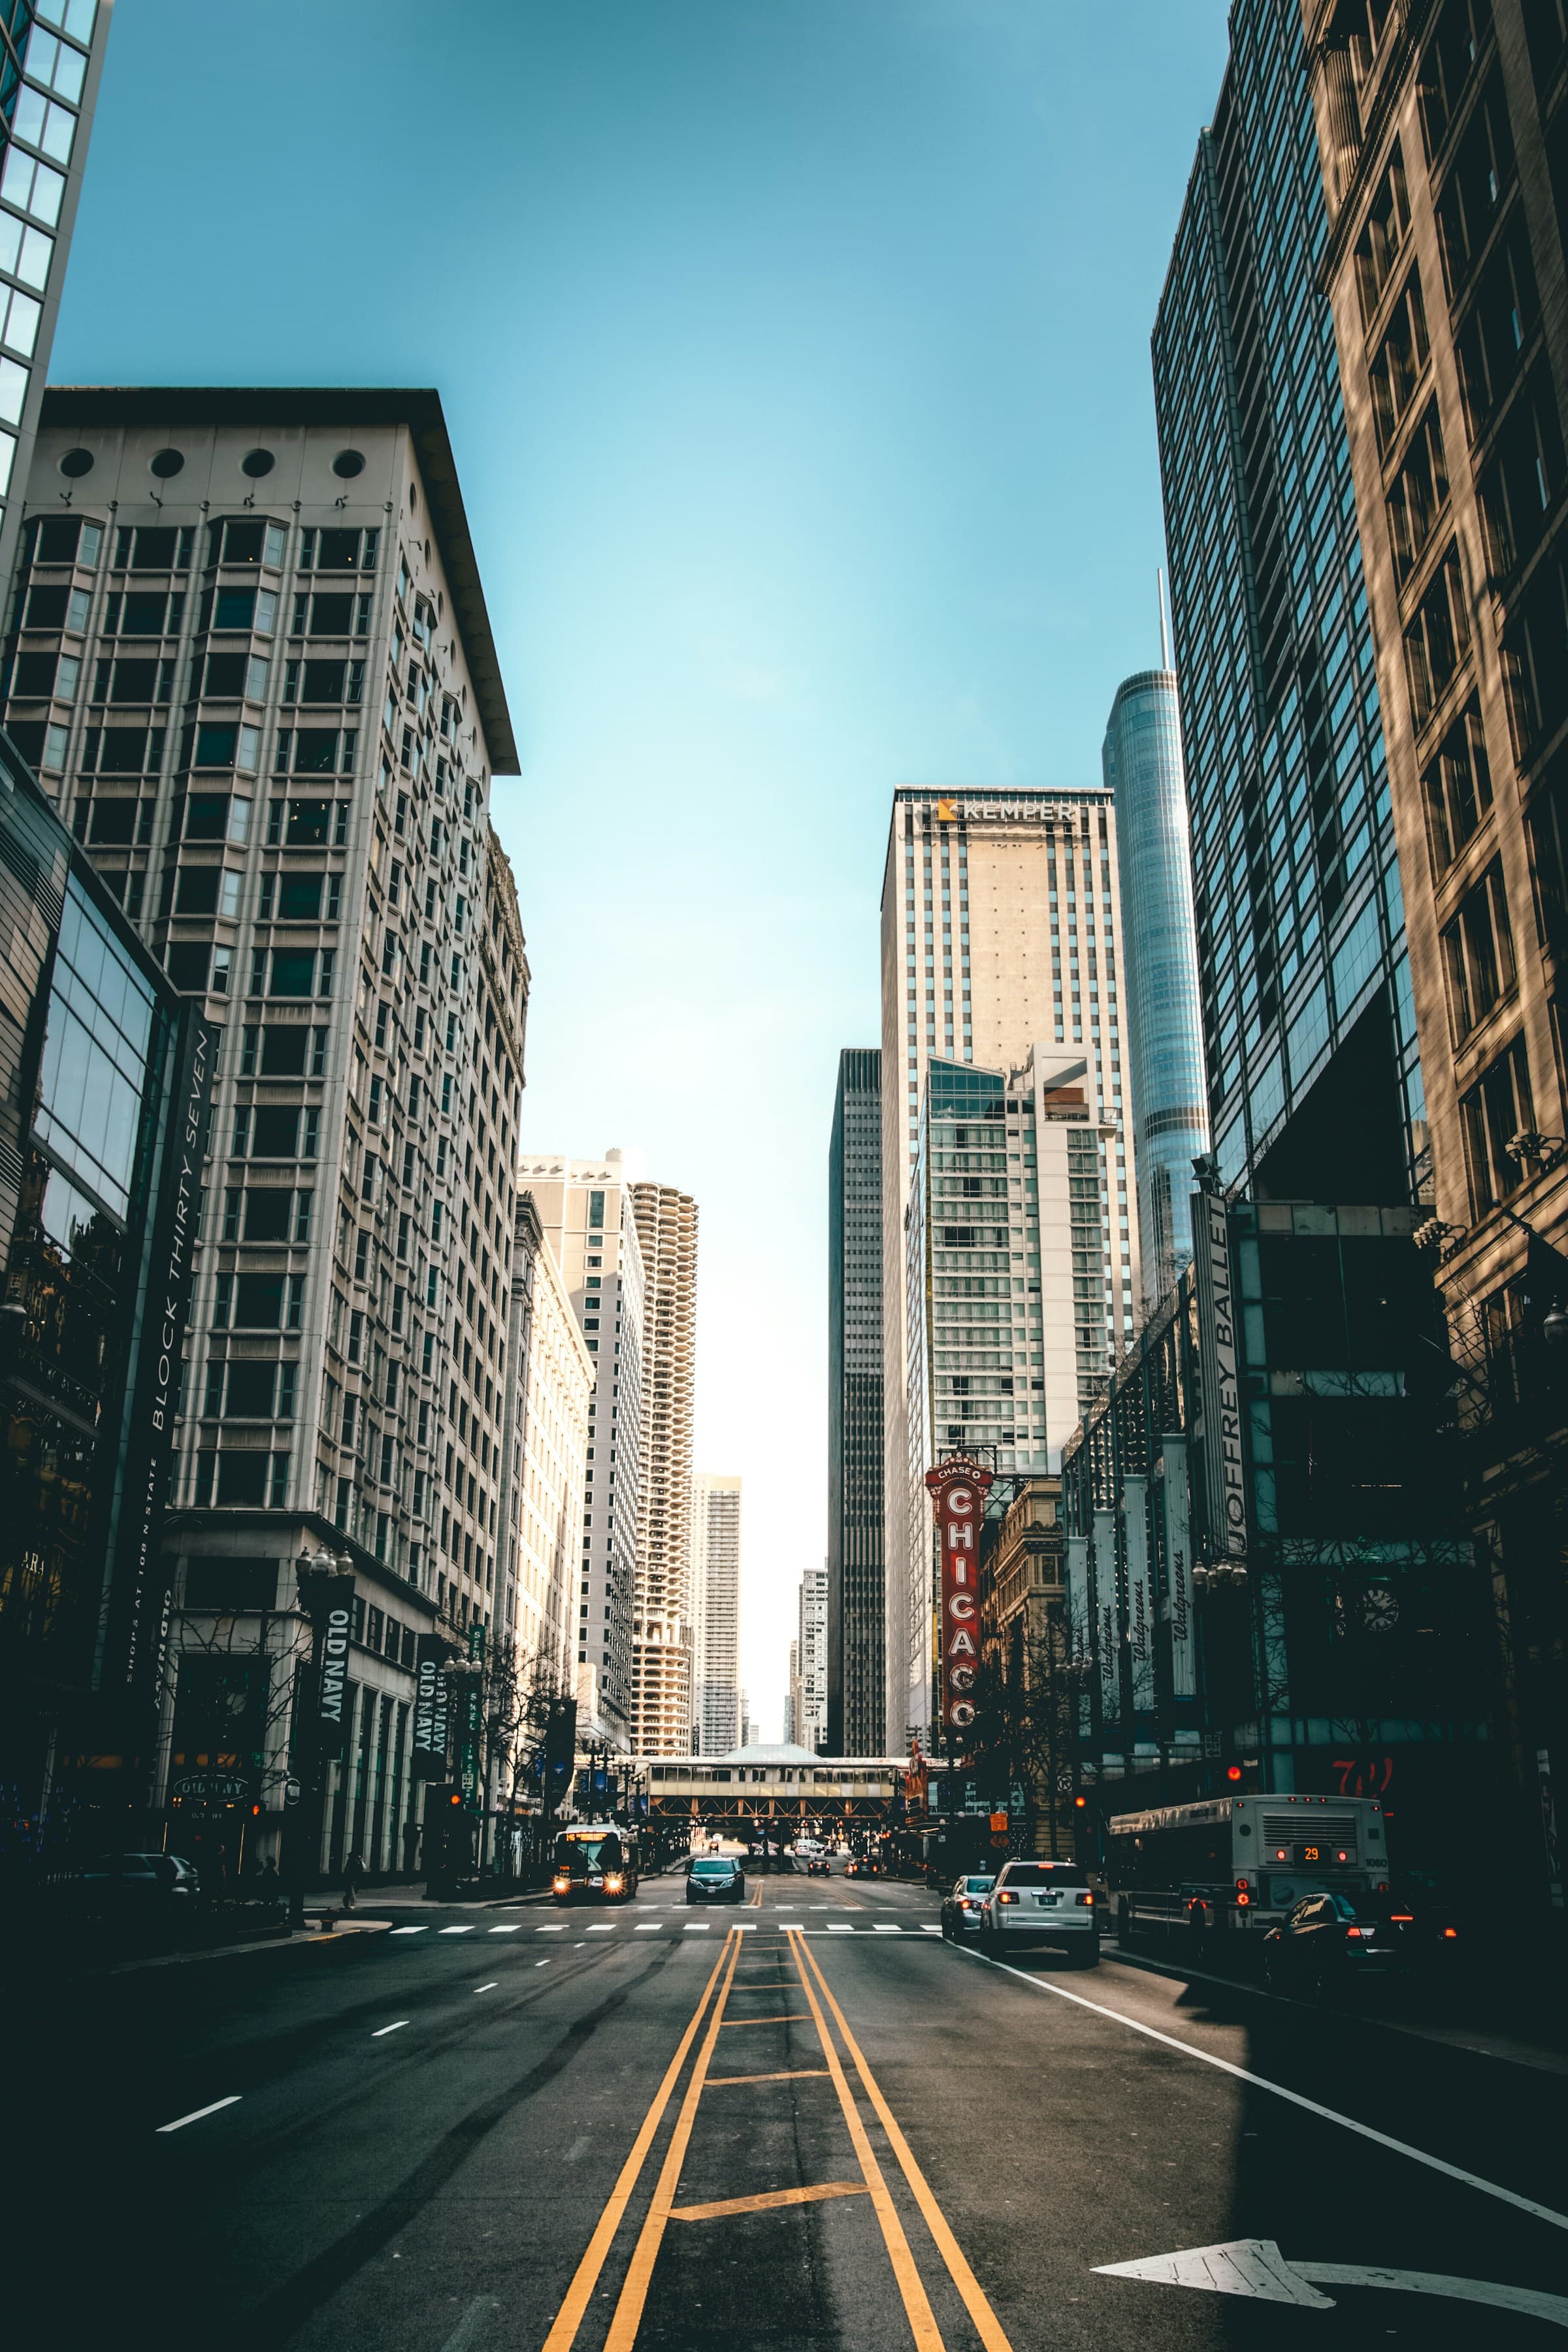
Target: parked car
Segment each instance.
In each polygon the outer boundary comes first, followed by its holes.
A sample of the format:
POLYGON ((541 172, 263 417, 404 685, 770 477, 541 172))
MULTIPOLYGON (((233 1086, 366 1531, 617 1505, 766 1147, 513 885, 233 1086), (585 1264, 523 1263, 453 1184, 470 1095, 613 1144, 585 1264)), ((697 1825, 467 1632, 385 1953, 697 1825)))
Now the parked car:
POLYGON ((960 1941, 964 1935, 977 1935, 984 1924, 984 1897, 990 1893, 994 1883, 994 1875, 963 1874, 954 1883, 941 1907, 942 1932, 944 1937, 960 1941))
POLYGON ((689 1863, 685 1895, 687 1904, 700 1901, 731 1901, 738 1904, 744 1901, 746 1889, 744 1873, 737 1858, 722 1856, 693 1856, 689 1863))
POLYGON ((1004 1948, 1046 1944, 1063 1949, 1076 1966, 1098 1965, 1100 1921, 1099 1902, 1082 1865, 1069 1862, 1011 1860, 1004 1864, 990 1892, 984 1896, 980 1938, 983 1950, 994 1956, 1004 1948))
POLYGON ((70 1900, 89 1915, 119 1922, 176 1919, 194 1911, 200 1890, 199 1875, 194 1864, 183 1856, 157 1853, 137 1852, 93 1856, 84 1863, 69 1883, 70 1900))
POLYGON ((1265 1978, 1272 1990, 1315 1993, 1342 1990, 1382 1978, 1405 1977, 1426 1969, 1444 1969, 1458 1960, 1462 1939, 1450 1910, 1435 1897, 1401 1892, 1346 1895, 1321 1892, 1303 1897, 1263 1939, 1265 1978))

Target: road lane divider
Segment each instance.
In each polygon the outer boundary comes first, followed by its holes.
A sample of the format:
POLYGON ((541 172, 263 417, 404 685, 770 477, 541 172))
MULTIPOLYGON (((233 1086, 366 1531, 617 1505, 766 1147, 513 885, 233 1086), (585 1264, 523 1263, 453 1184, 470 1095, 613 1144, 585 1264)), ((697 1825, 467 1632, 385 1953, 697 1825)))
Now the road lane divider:
POLYGON ((795 1965, 860 2168, 876 2213, 918 2352, 943 2352, 942 2340, 900 2219, 852 2095, 806 1969, 804 1936, 790 1938, 795 1965))
POLYGON ((1051 1994, 1125 2026, 1135 2032, 1188 2056, 1415 2162, 1567 2231, 1567 2215, 1315 2101, 1306 2095, 1061 1986, 959 1945, 953 1948, 984 1966, 1007 1974, 1037 1991, 1051 1994))
POLYGON ((182 2129, 240 2101, 243 2095, 228 2095, 156 2128, 158 2135, 168 2135, 182 2129))
POLYGON ((383 2038, 406 2027, 412 2021, 406 2018, 394 2022, 381 2029, 374 2030, 370 2038, 383 2038))
POLYGON ((669 2219, 689 2221, 705 2221, 853 2196, 864 2196, 869 2192, 864 2182, 832 2182, 755 2194, 703 2204, 673 2208, 669 2219))
POLYGON ((727 1934, 719 1966, 727 1969, 718 1991, 655 2188, 651 2204, 636 2244, 605 2341, 605 2352, 632 2352, 642 2317, 653 2270, 673 2204, 692 2128, 742 1948, 737 1936, 727 1934))
POLYGON ((1013 2352, 1010 2342, 973 2272, 866 2061, 816 1958, 802 1937, 796 1939, 796 1964, 811 1999, 811 1976, 816 1979, 861 2084, 986 2352, 1013 2352))
POLYGON ((803 2068, 748 2074, 708 2077, 709 2088, 727 2085, 828 2077, 827 2068, 803 2068))
POLYGON ((638 2132, 542 2347, 541 2352, 570 2352, 615 2236, 635 2190, 655 2136, 727 1961, 731 1965, 738 1948, 726 1937, 676 2051, 639 2127, 638 2132))

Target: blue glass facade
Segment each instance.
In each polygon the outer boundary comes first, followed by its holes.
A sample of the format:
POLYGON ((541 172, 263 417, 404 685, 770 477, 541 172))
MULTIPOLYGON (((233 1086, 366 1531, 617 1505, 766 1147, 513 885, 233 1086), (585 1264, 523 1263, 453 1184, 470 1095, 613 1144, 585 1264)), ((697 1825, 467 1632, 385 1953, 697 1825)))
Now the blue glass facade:
POLYGON ((1139 1202, 1141 1280, 1146 1307, 1162 1298, 1192 1257, 1192 1160, 1210 1146, 1177 679, 1168 668, 1134 675, 1121 685, 1114 698, 1102 751, 1104 779, 1115 800, 1124 962, 1124 1006, 1139 1202))
POLYGON ((159 1548, 199 1194, 212 1033, 176 996, 10 747, 0 738, 0 918, 13 944, 0 1073, 0 1234, 5 1313, 0 1376, 0 1780, 8 1794, 0 1831, 0 1883, 48 1867, 75 1846, 113 1843, 144 1823, 165 1674, 173 1567, 159 1548))
POLYGON ((1276 1197, 1411 1201, 1427 1181, 1425 1118, 1373 656, 1331 311, 1314 276, 1327 226, 1297 0, 1238 0, 1231 17, 1232 53, 1211 129, 1202 133, 1152 342, 1190 824, 1211 1127, 1223 1182, 1276 1197))

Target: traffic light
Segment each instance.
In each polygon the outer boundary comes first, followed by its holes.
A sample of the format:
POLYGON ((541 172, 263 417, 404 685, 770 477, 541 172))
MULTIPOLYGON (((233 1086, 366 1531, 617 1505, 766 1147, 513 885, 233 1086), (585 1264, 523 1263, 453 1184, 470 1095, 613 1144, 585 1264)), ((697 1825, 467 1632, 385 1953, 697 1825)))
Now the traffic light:
POLYGON ((1082 1794, 1078 1794, 1074 1800, 1075 1810, 1085 1810, 1087 1806, 1087 1798, 1082 1794))
POLYGON ((1239 1782, 1243 1777, 1243 1770, 1240 1765, 1233 1763, 1226 1768, 1226 1777, 1228 1781, 1233 1783, 1239 1782))

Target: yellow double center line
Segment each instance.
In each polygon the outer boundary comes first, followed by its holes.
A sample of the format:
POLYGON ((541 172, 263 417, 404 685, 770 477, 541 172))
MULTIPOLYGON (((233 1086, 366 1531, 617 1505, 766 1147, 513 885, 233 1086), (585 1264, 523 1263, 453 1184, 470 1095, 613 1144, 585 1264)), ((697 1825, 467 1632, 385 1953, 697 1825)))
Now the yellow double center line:
POLYGON ((733 1973, 741 1938, 732 1929, 728 1933, 695 2010, 645 2118, 542 2348, 542 2352, 569 2352, 668 2105, 714 1989, 726 1967, 729 1972, 713 2010, 704 2053, 710 2053, 733 1973))
POLYGON ((542 2351, 570 2352, 677 2083, 700 2030, 701 2042, 605 2339, 605 2352, 632 2352, 665 2231, 671 2218, 692 2221, 866 2193, 876 2213, 918 2352, 944 2352, 943 2339, 825 2014, 830 2012, 848 2057, 986 2352, 1013 2352, 1007 2337, 963 2255, 801 1930, 788 1929, 789 1945, 826 2067, 770 2075, 710 2077, 709 2072, 742 1944, 742 1933, 731 1928, 642 2125, 542 2351), (832 2183, 679 2209, 675 2201, 699 2104, 708 2084, 792 2079, 825 2073, 832 2079, 864 2183, 832 2183))

